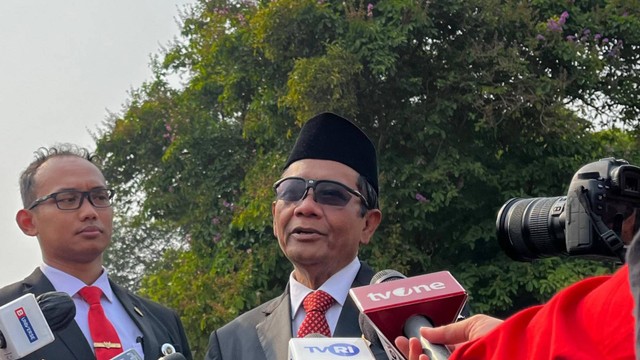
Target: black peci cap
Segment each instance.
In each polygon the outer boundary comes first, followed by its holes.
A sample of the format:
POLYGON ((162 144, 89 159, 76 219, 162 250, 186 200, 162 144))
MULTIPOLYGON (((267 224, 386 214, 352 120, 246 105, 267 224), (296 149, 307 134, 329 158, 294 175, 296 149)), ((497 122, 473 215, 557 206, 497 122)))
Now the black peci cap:
POLYGON ((285 169, 293 162, 304 159, 311 159, 330 160, 342 163, 350 167, 366 178, 378 194, 378 175, 376 151, 372 142, 363 131, 347 119, 333 113, 326 112, 314 116, 303 125, 295 144, 284 167, 285 169))

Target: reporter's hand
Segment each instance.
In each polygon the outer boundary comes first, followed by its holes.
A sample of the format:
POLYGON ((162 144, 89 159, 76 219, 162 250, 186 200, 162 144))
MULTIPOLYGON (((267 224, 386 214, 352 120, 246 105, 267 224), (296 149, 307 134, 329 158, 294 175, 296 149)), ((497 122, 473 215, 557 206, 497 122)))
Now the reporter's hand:
MULTIPOLYGON (((474 340, 483 336, 492 330, 503 322, 502 320, 485 315, 480 314, 471 317, 462 321, 435 328, 421 327, 420 332, 423 337, 432 343, 445 345, 452 350, 466 342, 474 340)), ((408 339, 403 336, 395 338, 395 344, 402 354, 409 360, 429 360, 428 356, 422 353, 422 347, 419 339, 415 338, 408 339)))
POLYGON ((421 335, 430 342, 438 344, 443 344, 447 346, 452 350, 466 342, 474 340, 483 336, 492 330, 503 322, 502 320, 481 314, 478 314, 464 320, 443 326, 434 328, 422 327, 420 330, 421 335))
POLYGON ((408 339, 404 336, 400 336, 395 339, 396 346, 405 357, 408 360, 429 360, 429 357, 422 352, 422 347, 419 338, 412 338, 408 339))

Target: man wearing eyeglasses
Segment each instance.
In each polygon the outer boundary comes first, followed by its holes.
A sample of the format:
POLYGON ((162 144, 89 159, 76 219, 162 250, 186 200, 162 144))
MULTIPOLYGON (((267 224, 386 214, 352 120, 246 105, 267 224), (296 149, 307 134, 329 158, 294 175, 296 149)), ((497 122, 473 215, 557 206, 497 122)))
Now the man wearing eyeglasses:
POLYGON ((43 262, 32 274, 23 280, 0 289, 0 304, 4 304, 27 293, 40 294, 52 291, 66 292, 71 296, 76 306, 75 320, 66 328, 55 332, 55 341, 28 355, 23 359, 70 359, 85 360, 89 359, 108 360, 132 348, 145 359, 156 360, 163 356, 162 347, 168 352, 171 347, 191 360, 189 347, 180 319, 174 311, 139 297, 109 280, 107 271, 103 266, 103 253, 111 242, 113 212, 112 203, 113 191, 107 187, 105 179, 100 169, 92 162, 93 156, 86 150, 70 145, 48 148, 41 148, 36 154, 36 158, 20 176, 20 188, 24 208, 18 211, 16 217, 17 224, 26 235, 37 237, 41 250, 43 262))
MULTIPOLYGON (((281 250, 293 265, 288 286, 282 295, 244 314, 211 334, 206 360, 279 360, 288 358, 288 342, 293 337, 301 337, 315 333, 336 337, 361 337, 357 309, 348 294, 349 288, 369 284, 374 273, 372 269, 358 259, 359 246, 368 244, 381 220, 381 212, 378 207, 377 159, 375 149, 369 138, 350 121, 331 113, 322 113, 307 121, 301 131, 286 163, 281 178, 274 184, 275 198, 272 204, 273 228, 281 250)), ((372 349, 378 359, 387 359, 381 347, 373 345, 372 349)))

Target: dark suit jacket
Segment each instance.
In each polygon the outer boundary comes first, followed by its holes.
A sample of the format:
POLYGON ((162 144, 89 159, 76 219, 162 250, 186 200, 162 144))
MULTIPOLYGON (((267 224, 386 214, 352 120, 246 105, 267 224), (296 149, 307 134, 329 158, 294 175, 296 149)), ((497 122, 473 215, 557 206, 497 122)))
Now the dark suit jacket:
MULTIPOLYGON (((143 334, 142 342, 145 360, 156 360, 163 356, 160 349, 163 344, 167 343, 171 344, 188 359, 192 359, 185 333, 179 318, 175 312, 161 305, 137 296, 114 283, 110 282, 114 293, 143 334)), ((39 360, 43 359, 60 360, 86 360, 95 359, 92 349, 77 324, 74 320, 67 328, 54 333, 55 341, 32 353, 22 359, 29 360, 39 360)), ((53 286, 37 267, 34 272, 23 280, 0 289, 0 304, 4 304, 27 293, 32 293, 36 295, 55 290, 53 286)))
MULTIPOLYGON (((289 286, 283 294, 245 313, 211 334, 205 360, 284 360, 288 358, 288 342, 292 337, 291 314, 291 307, 289 299, 289 286)), ((361 337, 362 333, 359 326, 359 312, 349 295, 341 312, 333 337, 361 337)), ((361 262, 361 267, 351 287, 368 285, 373 275, 373 269, 361 262)), ((371 347, 377 359, 387 359, 384 350, 379 347, 371 347)))

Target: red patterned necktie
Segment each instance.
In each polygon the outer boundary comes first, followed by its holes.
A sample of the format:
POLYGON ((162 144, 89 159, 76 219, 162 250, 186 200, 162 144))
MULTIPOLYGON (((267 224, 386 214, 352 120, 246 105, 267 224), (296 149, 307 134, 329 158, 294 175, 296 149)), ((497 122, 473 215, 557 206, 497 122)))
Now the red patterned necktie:
POLYGON ((297 337, 302 338, 309 334, 316 333, 329 337, 331 337, 330 329, 325 316, 326 311, 332 306, 335 301, 329 294, 321 290, 317 290, 308 294, 303 301, 303 305, 306 315, 297 333, 297 337))
POLYGON ((121 343, 117 333, 111 322, 106 317, 102 306, 100 302, 102 291, 99 287, 91 286, 86 286, 79 291, 80 296, 90 305, 88 316, 89 327, 97 360, 108 360, 123 352, 121 343))

